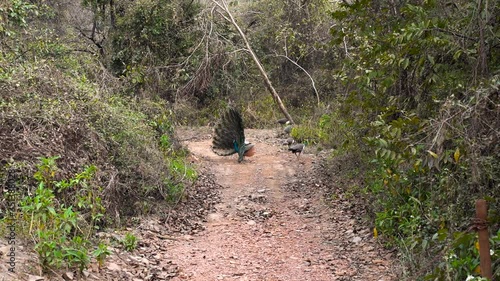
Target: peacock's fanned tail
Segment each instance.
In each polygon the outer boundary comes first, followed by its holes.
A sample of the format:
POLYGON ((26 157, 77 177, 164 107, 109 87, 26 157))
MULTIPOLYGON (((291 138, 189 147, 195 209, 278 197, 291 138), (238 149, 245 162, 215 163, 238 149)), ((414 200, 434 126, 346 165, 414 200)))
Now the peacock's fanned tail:
POLYGON ((212 145, 212 150, 218 155, 222 156, 226 156, 231 155, 238 152, 244 145, 245 138, 242 118, 239 112, 235 109, 231 107, 228 107, 215 127, 214 134, 212 145))

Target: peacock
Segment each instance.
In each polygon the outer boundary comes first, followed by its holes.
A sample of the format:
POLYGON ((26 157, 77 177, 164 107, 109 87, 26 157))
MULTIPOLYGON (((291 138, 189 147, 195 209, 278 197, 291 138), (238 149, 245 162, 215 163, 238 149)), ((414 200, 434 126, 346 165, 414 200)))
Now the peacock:
POLYGON ((285 127, 283 131, 285 134, 290 134, 292 130, 293 126, 291 125, 289 125, 285 127))
POLYGON ((249 157, 255 155, 255 146, 245 140, 243 121, 240 113, 230 105, 222 115, 219 121, 215 126, 214 135, 212 143, 212 149, 216 155, 226 156, 238 153, 238 163, 242 162, 245 156, 249 157))
POLYGON ((289 120, 285 117, 284 118, 278 119, 277 122, 278 123, 282 125, 289 124, 289 120))
POLYGON ((300 143, 292 145, 287 149, 290 151, 298 157, 299 157, 302 152, 304 151, 305 147, 305 143, 300 143), (298 156, 297 154, 298 152, 298 156))
POLYGON ((283 143, 283 145, 287 145, 289 146, 295 143, 295 139, 294 141, 293 137, 290 137, 286 139, 283 143))

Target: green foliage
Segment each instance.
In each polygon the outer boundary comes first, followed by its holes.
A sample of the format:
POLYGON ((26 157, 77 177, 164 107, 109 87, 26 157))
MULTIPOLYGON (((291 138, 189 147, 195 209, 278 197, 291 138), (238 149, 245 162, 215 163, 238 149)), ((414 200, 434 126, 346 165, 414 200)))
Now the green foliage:
POLYGON ((56 160, 60 158, 60 156, 53 156, 55 157, 51 157, 45 158, 46 157, 39 158, 40 162, 37 166, 37 172, 34 173, 34 178, 39 182, 44 183, 48 183, 50 186, 53 182, 53 179, 57 170, 56 160))
POLYGON ((37 232, 38 242, 33 249, 38 253, 42 268, 47 269, 51 267, 55 267, 58 268, 62 266, 64 259, 64 255, 60 245, 66 242, 66 237, 58 235, 52 231, 43 231, 41 230, 37 232))
POLYGON ((376 194, 379 199, 378 206, 381 210, 377 211, 375 222, 378 230, 392 237, 410 237, 416 241, 421 240, 421 235, 425 235, 424 231, 433 231, 433 225, 423 227, 421 219, 427 216, 433 217, 432 209, 427 209, 423 204, 429 196, 428 190, 413 185, 411 182, 427 172, 421 166, 422 159, 418 158, 417 154, 422 148, 413 146, 401 139, 401 134, 408 135, 418 133, 419 125, 419 119, 413 116, 408 116, 391 121, 388 125, 381 118, 371 124, 380 135, 376 137, 367 137, 366 139, 369 144, 375 147, 375 154, 376 158, 372 161, 376 168, 370 176, 370 180, 375 180, 368 185, 371 193, 376 194))
MULTIPOLYGON (((130 98, 126 84, 110 75, 87 42, 81 41, 85 34, 75 33, 81 26, 68 24, 65 17, 58 17, 68 5, 54 5, 48 2, 35 6, 33 1, 7 1, 0 2, 0 137, 2 141, 0 148, 0 173, 2 182, 12 183, 18 192, 20 212, 15 213, 19 229, 19 239, 28 239, 33 242, 42 267, 46 271, 71 267, 81 271, 88 267, 93 255, 101 267, 110 252, 103 243, 95 251, 93 238, 95 231, 111 223, 106 211, 130 214, 138 213, 136 202, 148 197, 162 199, 170 198, 171 194, 163 191, 173 186, 185 187, 185 182, 194 181, 197 177, 195 169, 182 161, 186 154, 173 135, 173 116, 166 101, 130 98), (42 157, 36 161, 36 155, 61 155, 53 157, 42 157), (45 13, 42 17, 36 17, 36 12, 45 13)), ((141 64, 131 64, 129 81, 138 88, 148 81, 151 69, 141 64)), ((170 58, 162 58, 158 65, 170 64, 170 58)), ((137 247, 130 238, 130 249, 137 247)), ((6 219, 0 221, 4 231, 6 219)))
MULTIPOLYGON (((442 259, 433 271, 425 277, 425 280, 487 280, 479 278, 480 272, 479 246, 477 234, 468 232, 457 232, 447 236, 445 232, 440 235, 436 234, 432 239, 439 240, 443 240, 445 239, 449 241, 449 247, 444 250, 444 254, 442 259)), ((492 268, 495 269, 495 265, 499 263, 499 254, 497 250, 500 245, 500 230, 490 239, 490 255, 493 263, 492 268)), ((499 276, 499 270, 493 272, 494 278, 499 276)))
POLYGON ((142 104, 146 108, 138 110, 129 106, 128 100, 116 97, 111 102, 110 107, 104 103, 102 110, 95 112, 94 127, 103 134, 104 139, 108 141, 108 145, 113 153, 110 160, 121 172, 122 181, 136 182, 140 189, 132 189, 125 187, 123 197, 115 199, 126 201, 138 196, 152 196, 166 199, 179 194, 178 189, 183 189, 184 183, 196 180, 196 171, 182 160, 187 155, 179 146, 173 135, 173 127, 170 115, 160 108, 161 104, 142 104), (126 196, 129 192, 136 194, 130 197, 126 196))
POLYGON ((172 203, 177 202, 181 199, 182 199, 184 193, 185 187, 183 184, 179 183, 172 182, 168 182, 167 184, 166 191, 166 196, 165 196, 167 201, 172 203))
POLYGON ((94 228, 99 229, 99 227, 103 222, 105 211, 102 201, 102 198, 98 195, 102 194, 102 188, 93 188, 89 185, 88 185, 86 180, 90 179, 93 175, 96 169, 96 166, 90 166, 82 173, 76 175, 73 183, 80 186, 76 192, 76 205, 80 210, 85 212, 90 215, 90 221, 94 228))
POLYGON ((310 144, 317 144, 319 141, 319 136, 318 138, 319 133, 317 128, 311 124, 303 124, 299 125, 296 125, 292 128, 291 135, 298 143, 307 142, 310 144))
POLYGON ((190 72, 191 62, 187 63, 183 61, 190 56, 199 34, 193 26, 195 18, 200 10, 198 2, 180 1, 147 0, 135 2, 130 6, 123 3, 118 3, 118 9, 123 12, 116 14, 116 22, 110 30, 110 37, 108 62, 112 70, 116 75, 126 77, 131 84, 131 89, 135 91, 142 89, 161 90, 164 97, 173 95, 175 89, 191 79, 190 72))
POLYGON ((365 190, 369 197, 375 225, 387 245, 396 246, 404 256, 411 281, 433 271, 427 278, 431 280, 465 280, 477 267, 477 256, 471 244, 473 237, 463 234, 473 213, 474 200, 480 198, 490 198, 490 213, 493 231, 498 230, 498 202, 500 175, 492 163, 499 163, 498 148, 485 139, 497 140, 500 136, 492 127, 498 127, 498 118, 490 111, 498 101, 498 79, 495 75, 498 71, 498 56, 487 42, 499 41, 493 34, 499 30, 491 20, 491 16, 498 15, 498 9, 477 2, 458 1, 450 5, 437 1, 425 1, 417 5, 405 1, 397 9, 393 2, 364 0, 352 2, 340 2, 332 15, 335 24, 331 31, 332 47, 341 50, 345 60, 342 68, 336 69, 334 78, 344 85, 344 95, 338 97, 339 105, 332 116, 323 116, 320 121, 322 140, 344 148, 349 152, 364 147, 357 139, 363 139, 372 151, 367 159, 360 159, 371 164, 366 178, 365 190), (438 266, 428 262, 430 256, 448 257, 452 252, 459 258, 446 260, 438 266), (497 30, 482 37, 476 35, 487 30, 497 30), (479 22, 472 27, 470 22, 479 22))
POLYGON ((111 253, 105 244, 101 243, 99 243, 98 248, 92 253, 93 257, 95 257, 98 262, 99 268, 102 268, 103 265, 105 260, 111 253))
POLYGON ((173 179, 179 181, 180 181, 184 178, 185 178, 190 181, 195 181, 197 178, 197 173, 195 169, 190 165, 186 163, 183 159, 172 159, 170 162, 170 169, 173 173, 173 179))
MULTIPOLYGON (((351 83, 358 85, 366 102, 384 103, 383 97, 395 96, 408 107, 416 108, 420 113, 426 115, 435 110, 436 104, 429 101, 444 98, 451 92, 466 90, 467 81, 474 79, 474 72, 463 70, 478 67, 473 62, 478 60, 478 53, 474 50, 476 46, 471 39, 465 46, 458 43, 457 37, 468 35, 463 34, 465 21, 463 16, 453 10, 455 6, 460 10, 468 4, 460 3, 453 7, 432 1, 427 1, 426 5, 416 6, 408 3, 403 5, 399 15, 389 12, 392 8, 390 2, 371 3, 367 1, 359 1, 354 5, 343 5, 333 16, 345 29, 351 30, 350 34, 339 33, 339 28, 332 29, 332 34, 338 43, 346 39, 358 50, 348 62, 352 64, 346 77, 353 77, 351 83), (371 17, 374 10, 388 12, 380 17, 371 17), (471 49, 460 59, 463 49, 471 49), (448 17, 442 17, 444 12, 448 17)), ((471 13, 465 17, 469 20, 476 15, 471 13)))
POLYGON ((7 1, 3 1, 0 5, 0 39, 4 35, 10 37, 16 35, 16 29, 27 27, 27 21, 28 17, 31 13, 38 14, 37 7, 31 3, 20 0, 9 0, 7 1))
POLYGON ((137 248, 137 237, 131 233, 127 233, 124 238, 121 242, 125 250, 131 252, 137 248))
POLYGON ((34 178, 38 182, 38 186, 33 196, 25 196, 19 203, 22 212, 21 229, 27 231, 26 235, 30 235, 35 242, 35 249, 39 256, 42 267, 46 270, 53 267, 58 268, 64 265, 71 266, 76 265, 81 273, 91 261, 88 253, 91 243, 88 239, 96 230, 84 223, 83 214, 91 214, 90 222, 92 226, 103 216, 105 211, 100 202, 99 194, 92 193, 93 188, 86 184, 93 176, 96 167, 89 167, 83 172, 68 180, 54 181, 58 169, 55 161, 61 157, 54 157, 41 157, 34 178), (70 202, 66 205, 55 197, 55 187, 62 187, 76 187, 87 193, 87 200, 78 199, 74 202, 70 202))
POLYGON ((278 118, 275 118, 276 114, 275 105, 274 101, 271 95, 267 93, 260 93, 253 96, 253 99, 244 101, 239 101, 245 104, 242 111, 243 118, 245 122, 245 126, 251 128, 260 128, 268 126, 273 126, 278 118))
POLYGON ((77 265, 80 273, 87 268, 90 262, 89 249, 89 241, 79 236, 74 236, 69 247, 63 247, 63 253, 64 251, 63 257, 69 266, 77 265))
MULTIPOLYGON (((462 123, 462 118, 455 118, 461 109, 452 110, 453 113, 447 111, 451 109, 444 106, 449 127, 419 119, 414 115, 401 111, 397 112, 398 118, 389 122, 384 121, 395 117, 394 112, 390 110, 378 116, 377 120, 372 123, 372 129, 379 134, 375 137, 366 137, 367 142, 374 148, 375 157, 372 161, 374 168, 369 176, 368 189, 377 198, 373 207, 376 213, 375 223, 378 230, 389 238, 388 242, 406 250, 411 262, 410 267, 418 272, 422 262, 417 257, 441 255, 450 247, 456 252, 461 248, 470 249, 470 237, 461 232, 468 227, 468 221, 463 219, 472 216, 471 208, 474 204, 474 198, 488 197, 496 195, 498 190, 477 190, 477 194, 471 193, 470 185, 474 186, 474 179, 471 175, 471 160, 466 153, 476 149, 469 138, 474 136, 463 136, 454 139, 448 130, 462 130, 460 126, 470 126, 462 123), (434 138, 430 149, 424 144, 415 142, 425 138, 431 131, 434 138), (449 233, 454 233, 455 239, 445 239, 449 233)), ((437 272, 428 276, 447 276, 452 280, 464 278, 476 268, 478 262, 477 257, 470 252, 460 254, 460 259, 442 264, 437 272)), ((486 164, 481 177, 475 179, 488 186, 490 180, 497 181, 496 171, 486 164)), ((495 220, 495 208, 491 207, 491 216, 495 220)), ((486 129, 487 134, 496 137, 494 132, 486 129)), ((490 202, 492 206, 496 206, 497 202, 494 198, 490 202)))
POLYGON ((186 183, 192 183, 196 181, 198 177, 197 173, 193 166, 187 163, 184 159, 180 158, 174 158, 170 160, 169 171, 170 169, 172 177, 166 182, 166 200, 170 202, 178 202, 183 196, 185 188, 186 183))
POLYGON ((338 110, 336 110, 329 114, 323 114, 318 121, 319 131, 318 136, 320 141, 324 144, 334 148, 336 156, 350 151, 355 150, 359 143, 355 141, 359 134, 360 129, 354 118, 343 118, 338 110))
POLYGON ((187 150, 176 148, 177 142, 173 136, 173 127, 168 118, 164 115, 156 118, 156 121, 151 122, 150 125, 153 126, 158 133, 159 137, 158 144, 160 149, 168 160, 168 165, 169 177, 163 182, 166 190, 166 194, 162 194, 165 199, 170 202, 175 202, 181 198, 185 188, 185 185, 196 181, 198 176, 194 166, 186 162, 185 158, 187 155, 187 150))
MULTIPOLYGON (((102 226, 105 222, 99 214, 103 212, 100 206, 136 206, 131 200, 139 200, 148 196, 162 198, 163 191, 171 180, 168 159, 172 156, 183 158, 186 154, 180 147, 173 134, 173 116, 166 102, 159 100, 139 100, 123 95, 122 86, 103 69, 95 58, 85 53, 68 52, 76 47, 65 43, 72 40, 62 40, 45 24, 37 32, 27 33, 25 40, 3 42, 11 45, 0 57, 0 78, 4 95, 0 95, 0 106, 2 110, 0 135, 5 136, 10 147, 2 147, 2 157, 6 161, 20 151, 29 151, 23 147, 36 142, 36 149, 29 154, 40 155, 58 154, 63 156, 59 173, 71 179, 54 178, 44 170, 35 176, 40 180, 45 177, 44 182, 56 191, 65 204, 73 204, 90 212, 89 218, 94 226, 102 226), (102 198, 108 198, 114 202, 91 201, 102 191, 95 186, 110 186, 102 198), (21 137, 23 124, 28 124, 33 130, 21 137), (98 168, 101 174, 91 180, 84 179, 98 168), (89 168, 85 172, 75 175, 76 166, 89 168), (28 140, 21 144, 22 139, 28 140)), ((126 208, 125 212, 138 212, 133 208, 126 208)), ((31 159, 30 155, 22 155, 23 159, 31 159)), ((27 165, 35 165, 28 161, 27 165)))
POLYGON ((239 5, 253 11, 257 12, 245 17, 247 23, 253 23, 248 28, 247 32, 251 38, 259 57, 264 57, 273 74, 276 68, 276 75, 272 75, 280 82, 291 82, 290 77, 302 76, 303 72, 287 60, 282 58, 277 58, 265 57, 273 53, 286 55, 295 61, 304 61, 303 67, 308 68, 318 62, 318 58, 322 57, 327 50, 323 50, 322 40, 319 26, 326 23, 332 5, 327 1, 317 0, 305 2, 301 5, 292 5, 286 1, 256 1, 239 5))
MULTIPOLYGON (((462 280, 474 273, 477 257, 473 235, 465 234, 475 198, 489 198, 491 230, 499 230, 500 182, 498 97, 499 45, 498 5, 485 5, 485 1, 456 1, 452 3, 436 1, 406 2, 360 0, 335 2, 315 0, 295 5, 285 1, 232 2, 236 17, 297 124, 292 134, 296 139, 335 148, 334 156, 344 161, 342 167, 349 170, 349 177, 363 177, 364 187, 348 189, 349 195, 355 197, 360 192, 369 197, 370 214, 385 244, 398 246, 412 275, 429 274, 429 279, 462 280), (304 75, 304 68, 312 76, 324 102, 335 107, 317 107, 309 78, 304 75), (429 262, 429 257, 442 257, 440 264, 429 262), (298 68, 289 59, 299 63, 303 69, 298 68)), ((186 186, 197 178, 195 169, 183 160, 187 154, 174 137, 174 124, 204 125, 216 119, 218 109, 231 100, 241 108, 247 126, 262 127, 273 125, 277 112, 250 57, 241 50, 241 39, 227 22, 215 17, 204 18, 198 2, 153 0, 125 1, 86 0, 82 3, 95 14, 80 26, 59 20, 63 5, 44 6, 21 0, 10 0, 0 3, 0 109, 1 160, 9 162, 0 171, 33 195, 23 201, 25 230, 35 238, 37 250, 45 267, 73 265, 82 270, 89 262, 87 239, 90 231, 105 224, 104 205, 116 209, 121 214, 134 215, 146 196, 175 202, 182 199, 186 186), (61 155, 61 158, 42 158, 33 176, 32 155, 61 155), (92 26, 96 27, 91 34, 75 33, 72 27, 92 26), (28 161, 10 163, 19 157, 28 161), (110 68, 119 80, 108 74, 110 68), (23 172, 12 176, 11 171, 23 172)), ((93 253, 97 260, 109 255, 104 245, 93 253)), ((424 276, 408 276, 412 280, 424 276)), ((497 239, 491 243, 498 248, 497 239)))

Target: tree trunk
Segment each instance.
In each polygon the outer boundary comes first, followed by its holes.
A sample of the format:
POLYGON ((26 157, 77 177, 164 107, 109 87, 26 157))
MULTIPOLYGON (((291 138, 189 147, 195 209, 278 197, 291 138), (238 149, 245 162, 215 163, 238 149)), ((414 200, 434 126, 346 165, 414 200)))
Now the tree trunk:
POLYGON ((291 117, 278 94, 272 84, 263 66, 254 52, 246 37, 244 33, 236 22, 232 14, 229 10, 228 6, 225 0, 221 0, 217 1, 213 0, 211 1, 220 8, 226 13, 228 17, 223 16, 227 20, 236 28, 243 40, 246 46, 247 50, 251 55, 259 70, 264 80, 265 85, 271 94, 274 100, 277 104, 284 115, 289 120, 291 124, 294 124, 292 117, 291 117))
POLYGON ((116 28, 116 14, 115 10, 114 1, 112 0, 110 0, 109 4, 110 6, 110 18, 112 30, 116 28))
POLYGON ((483 18, 482 19, 485 10, 486 12, 488 8, 488 0, 484 0, 485 3, 483 3, 483 0, 479 0, 478 5, 478 12, 477 19, 478 17, 479 35, 479 46, 478 55, 479 55, 478 59, 479 77, 484 78, 488 72, 487 57, 485 45, 485 41, 484 34, 485 24, 483 18))

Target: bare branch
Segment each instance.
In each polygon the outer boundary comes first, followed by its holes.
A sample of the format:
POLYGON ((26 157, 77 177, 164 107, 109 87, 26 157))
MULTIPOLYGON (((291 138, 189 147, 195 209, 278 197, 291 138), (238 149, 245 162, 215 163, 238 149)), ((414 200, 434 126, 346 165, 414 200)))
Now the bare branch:
POLYGON ((242 38, 245 44, 247 50, 250 54, 258 68, 264 80, 266 88, 269 90, 274 100, 277 104, 282 112, 285 116, 292 124, 294 123, 292 118, 288 112, 282 101, 272 84, 262 64, 254 52, 244 33, 239 26, 236 21, 229 9, 227 4, 225 0, 212 0, 213 3, 223 11, 226 15, 224 18, 232 24, 236 29, 242 38))
MULTIPOLYGON (((351 55, 349 54, 346 40, 346 36, 343 36, 343 42, 346 56, 350 58, 351 58, 351 55)), ((342 28, 342 31, 345 35, 344 31, 344 28, 342 28)))
POLYGON ((320 99, 319 94, 315 85, 315 82, 312 76, 301 66, 296 62, 287 56, 283 55, 275 55, 279 57, 283 57, 285 58, 299 68, 310 78, 312 85, 313 89, 314 89, 317 100, 318 106, 320 103, 320 99))
POLYGON ((453 36, 465 39, 472 41, 477 41, 478 39, 479 38, 475 38, 471 37, 448 30, 440 28, 433 28, 428 30, 433 30, 453 35, 453 36))

